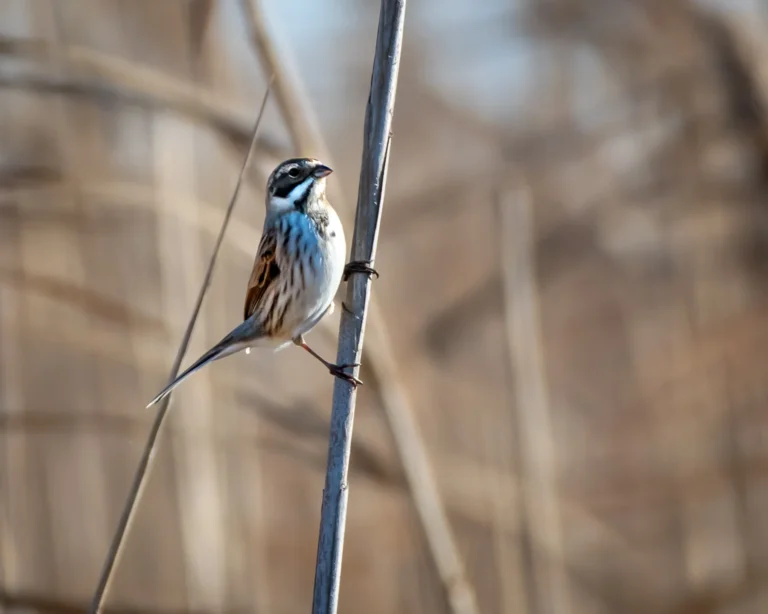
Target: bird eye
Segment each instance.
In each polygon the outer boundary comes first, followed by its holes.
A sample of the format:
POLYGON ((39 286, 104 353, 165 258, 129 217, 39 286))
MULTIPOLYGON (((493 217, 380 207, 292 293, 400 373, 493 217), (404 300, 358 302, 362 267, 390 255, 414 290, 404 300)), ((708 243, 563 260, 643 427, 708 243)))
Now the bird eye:
POLYGON ((299 169, 296 167, 292 167, 288 172, 288 176, 295 179, 299 177, 299 169))

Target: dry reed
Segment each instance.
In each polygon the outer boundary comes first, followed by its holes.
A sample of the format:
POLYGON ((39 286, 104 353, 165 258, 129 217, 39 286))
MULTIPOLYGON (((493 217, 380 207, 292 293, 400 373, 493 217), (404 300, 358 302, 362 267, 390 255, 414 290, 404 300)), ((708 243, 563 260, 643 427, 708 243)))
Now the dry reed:
MULTIPOLYGON (((150 431, 115 532, 107 554, 89 610, 90 614, 102 613, 105 599, 114 576, 115 567, 123 550, 125 541, 148 477, 160 433, 166 418, 172 394, 168 394, 159 404, 150 431)), ((258 129, 268 100, 272 83, 270 79, 254 127, 249 148, 242 165, 234 190, 223 219, 196 302, 175 358, 168 381, 173 381, 178 374, 200 311, 204 299, 211 282, 214 268, 245 174, 255 149, 258 129)))

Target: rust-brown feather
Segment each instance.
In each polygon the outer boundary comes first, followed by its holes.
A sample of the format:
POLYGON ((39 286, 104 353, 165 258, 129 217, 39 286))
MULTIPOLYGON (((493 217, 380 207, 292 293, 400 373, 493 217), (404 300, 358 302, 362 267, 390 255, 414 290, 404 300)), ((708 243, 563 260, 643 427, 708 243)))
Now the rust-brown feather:
POLYGON ((277 261, 277 238, 276 229, 271 229, 263 235, 259 245, 252 272, 247 286, 244 309, 244 319, 248 319, 252 315, 263 300, 267 291, 276 281, 280 274, 280 270, 277 261))

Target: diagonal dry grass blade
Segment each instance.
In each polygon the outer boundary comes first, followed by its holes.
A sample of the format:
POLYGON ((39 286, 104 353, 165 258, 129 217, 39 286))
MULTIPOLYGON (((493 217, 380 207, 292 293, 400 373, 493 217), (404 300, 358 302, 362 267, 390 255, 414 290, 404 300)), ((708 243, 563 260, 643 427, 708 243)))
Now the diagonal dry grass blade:
MULTIPOLYGON (((148 476, 160 432, 165 420, 172 394, 170 394, 159 403, 151 428, 112 541, 109 548, 89 610, 89 614, 96 614, 102 611, 105 598, 114 575, 115 567, 122 552, 127 535, 148 476)), ((210 284, 218 254, 242 184, 245 173, 254 152, 257 132, 271 91, 272 80, 270 78, 253 131, 250 146, 243 163, 230 201, 227 208, 197 299, 174 361, 169 378, 169 382, 174 380, 178 373, 184 357, 204 299, 210 284)))

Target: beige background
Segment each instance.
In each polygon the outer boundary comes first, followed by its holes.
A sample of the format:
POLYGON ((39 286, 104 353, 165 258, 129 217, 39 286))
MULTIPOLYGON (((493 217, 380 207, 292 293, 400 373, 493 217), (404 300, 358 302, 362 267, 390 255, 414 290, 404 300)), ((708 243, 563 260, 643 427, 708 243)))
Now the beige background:
MULTIPOLYGON (((765 303, 767 125, 766 28, 758 3, 731 3, 728 13, 705 13, 704 2, 572 0, 539 1, 410 0, 393 146, 374 288, 481 613, 574 613, 765 613, 768 530, 766 381, 768 320, 765 303)), ((0 612, 84 612, 152 418, 143 407, 166 380, 240 165, 265 82, 235 0, 0 0, 0 612)), ((222 360, 181 386, 108 605, 131 612, 307 612, 311 599, 332 380, 312 359, 292 348, 276 356, 253 353, 222 360)), ((446 602, 373 384, 359 393, 340 612, 447 612, 446 602)), ((345 1, 264 3, 273 33, 291 54, 325 132, 347 206, 354 204, 378 3, 345 1)), ((273 98, 264 122, 254 181, 241 195, 186 363, 236 324, 263 217, 263 181, 277 159, 294 154, 273 98)), ((323 354, 334 355, 337 314, 330 328, 310 335, 323 354)), ((341 211, 350 237, 353 213, 341 211)))

